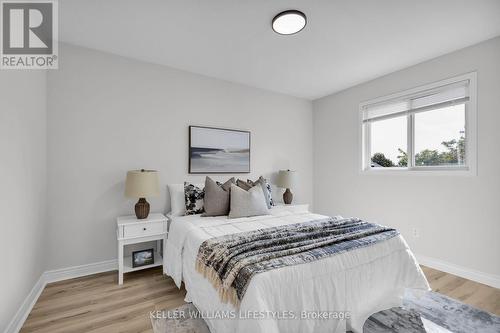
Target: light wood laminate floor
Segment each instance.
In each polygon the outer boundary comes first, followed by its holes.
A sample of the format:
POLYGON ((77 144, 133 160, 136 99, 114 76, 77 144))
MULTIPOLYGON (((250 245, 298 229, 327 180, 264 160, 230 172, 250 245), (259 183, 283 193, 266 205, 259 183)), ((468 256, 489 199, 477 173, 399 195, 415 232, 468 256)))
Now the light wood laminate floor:
MULTIPOLYGON (((157 268, 126 274, 123 286, 117 285, 117 272, 110 272, 54 283, 47 285, 31 312, 23 327, 21 332, 49 332, 53 333, 66 332, 104 332, 108 333, 121 332, 152 332, 149 315, 149 311, 174 308, 184 303, 185 289, 178 290, 171 279, 162 275, 161 270, 157 268)), ((433 290, 490 312, 500 315, 500 290, 429 268, 423 267, 424 272, 433 290)))
POLYGON ((421 266, 423 271, 426 276, 433 291, 443 294, 464 303, 500 316, 500 290, 492 287, 437 270, 423 266, 421 266))

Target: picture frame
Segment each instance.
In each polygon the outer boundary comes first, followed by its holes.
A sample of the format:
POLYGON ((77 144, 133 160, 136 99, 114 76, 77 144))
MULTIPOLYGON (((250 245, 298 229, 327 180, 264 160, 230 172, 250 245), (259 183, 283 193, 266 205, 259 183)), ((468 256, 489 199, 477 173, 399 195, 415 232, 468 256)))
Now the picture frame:
POLYGON ((154 264, 154 251, 151 247, 151 249, 141 250, 132 252, 132 266, 133 268, 150 265, 154 264))
POLYGON ((251 141, 251 131, 222 128, 199 126, 189 126, 189 145, 188 162, 189 174, 239 174, 250 173, 251 141))

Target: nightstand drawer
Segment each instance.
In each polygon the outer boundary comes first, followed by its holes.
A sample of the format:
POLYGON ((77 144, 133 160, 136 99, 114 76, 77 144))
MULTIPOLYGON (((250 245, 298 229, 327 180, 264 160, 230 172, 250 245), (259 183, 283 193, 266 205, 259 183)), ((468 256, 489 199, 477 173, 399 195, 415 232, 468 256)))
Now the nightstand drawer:
POLYGON ((164 232, 164 222, 150 222, 146 223, 137 224, 129 225, 124 225, 124 238, 128 238, 141 237, 145 236, 152 235, 160 234, 164 232))

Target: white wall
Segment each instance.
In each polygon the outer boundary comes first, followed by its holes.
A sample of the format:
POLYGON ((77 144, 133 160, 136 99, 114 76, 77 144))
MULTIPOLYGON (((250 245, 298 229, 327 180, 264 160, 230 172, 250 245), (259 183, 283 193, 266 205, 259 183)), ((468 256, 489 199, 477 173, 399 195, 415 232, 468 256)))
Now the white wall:
POLYGON ((0 152, 1 156, 0 169, 0 248, 1 258, 0 291, 0 332, 4 330, 44 270, 46 229, 46 78, 45 71, 0 71, 0 152))
MULTIPOLYGON (((48 168, 50 239, 48 269, 52 269, 101 261, 116 258, 115 217, 124 214, 133 214, 134 201, 125 199, 123 195, 125 174, 128 169, 149 168, 160 170, 162 189, 161 197, 149 200, 153 211, 168 211, 166 184, 182 182, 186 180, 203 181, 204 176, 188 176, 188 125, 203 125, 251 130, 251 179, 262 174, 268 176, 280 169, 291 168, 299 171, 299 185, 294 193, 296 202, 312 202, 312 102, 167 68, 69 45, 60 45, 60 69, 48 74, 48 168)), ((214 177, 220 179, 229 176, 214 177)))
POLYGON ((314 102, 314 200, 316 211, 327 214, 341 214, 347 216, 357 216, 397 227, 404 235, 412 249, 418 254, 500 277, 500 168, 500 37, 432 60, 431 60, 323 98, 314 102), (358 173, 358 110, 360 102, 476 70, 478 79, 478 175, 473 177, 448 176, 366 175, 358 173), (415 227, 419 229, 420 237, 414 238, 411 231, 415 227))

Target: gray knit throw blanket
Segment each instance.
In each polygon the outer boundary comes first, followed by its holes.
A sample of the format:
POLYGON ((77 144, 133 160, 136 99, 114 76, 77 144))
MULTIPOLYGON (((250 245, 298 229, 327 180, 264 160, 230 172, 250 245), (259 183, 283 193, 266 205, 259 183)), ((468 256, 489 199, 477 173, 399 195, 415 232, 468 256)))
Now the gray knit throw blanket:
POLYGON ((251 279, 255 274, 286 266, 302 264, 317 260, 350 250, 371 245, 393 237, 399 234, 397 230, 372 223, 368 223, 356 218, 342 219, 329 218, 307 222, 281 226, 227 235, 206 240, 200 246, 196 262, 196 270, 208 279, 218 292, 222 302, 229 302, 238 308, 251 279))

